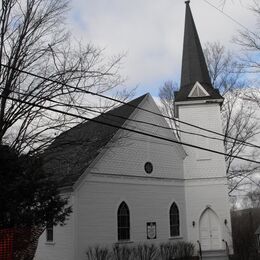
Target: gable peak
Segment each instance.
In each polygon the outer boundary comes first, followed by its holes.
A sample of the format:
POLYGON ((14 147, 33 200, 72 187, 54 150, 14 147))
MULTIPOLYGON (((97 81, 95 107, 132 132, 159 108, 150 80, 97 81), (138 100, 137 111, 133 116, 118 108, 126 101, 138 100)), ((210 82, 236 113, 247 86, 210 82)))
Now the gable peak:
POLYGON ((197 81, 191 90, 188 96, 189 97, 205 97, 210 96, 209 94, 201 84, 197 81))

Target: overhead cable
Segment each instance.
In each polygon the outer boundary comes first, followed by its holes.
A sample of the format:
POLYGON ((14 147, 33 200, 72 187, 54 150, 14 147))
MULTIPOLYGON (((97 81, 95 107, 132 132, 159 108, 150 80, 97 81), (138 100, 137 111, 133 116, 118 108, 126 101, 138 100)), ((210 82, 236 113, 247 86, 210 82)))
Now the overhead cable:
MULTIPOLYGON (((68 104, 64 102, 55 100, 45 97, 41 97, 31 94, 23 92, 12 90, 12 94, 13 93, 20 95, 29 96, 35 98, 40 99, 54 103, 58 105, 65 106, 70 108, 74 108, 83 110, 95 113, 101 115, 108 115, 112 117, 117 118, 123 119, 128 121, 142 124, 160 128, 172 131, 172 130, 191 135, 199 136, 204 138, 221 141, 224 142, 224 139, 219 138, 198 133, 196 133, 179 129, 169 127, 160 125, 153 123, 135 119, 133 119, 118 115, 111 113, 113 111, 103 112, 94 109, 78 105, 72 104, 68 104)), ((253 145, 243 144, 248 147, 253 147, 260 148, 256 145, 253 145)), ((235 142, 227 140, 225 141, 232 144, 235 142)), ((4 89, 2 88, 0 87, 0 89, 4 89)))
POLYGON ((186 146, 213 153, 226 156, 230 156, 230 157, 250 162, 260 164, 260 161, 249 159, 239 156, 233 155, 229 155, 223 152, 210 149, 195 145, 164 137, 153 134, 140 131, 135 129, 131 129, 123 126, 118 126, 107 122, 103 122, 98 120, 95 118, 91 118, 80 115, 76 115, 72 113, 63 111, 53 108, 25 101, 20 100, 16 98, 10 97, 5 97, 5 96, 1 94, 0 97, 3 97, 8 99, 11 100, 29 105, 50 111, 51 111, 78 118, 83 119, 100 124, 108 126, 117 128, 118 129, 126 130, 126 131, 135 133, 140 135, 152 137, 156 139, 157 139, 186 146))
POLYGON ((97 93, 78 87, 73 86, 69 84, 61 82, 60 81, 49 78, 44 77, 36 74, 7 65, 0 63, 3 67, 5 67, 10 68, 25 74, 45 80, 51 82, 65 86, 75 90, 81 91, 81 92, 106 99, 132 107, 158 116, 163 117, 167 119, 175 121, 179 123, 193 127, 201 130, 221 136, 225 138, 228 138, 237 142, 238 142, 259 148, 260 148, 260 146, 258 146, 249 142, 244 141, 224 134, 192 124, 175 118, 163 115, 161 113, 157 113, 144 108, 138 107, 140 106, 135 106, 129 103, 101 94, 97 93))

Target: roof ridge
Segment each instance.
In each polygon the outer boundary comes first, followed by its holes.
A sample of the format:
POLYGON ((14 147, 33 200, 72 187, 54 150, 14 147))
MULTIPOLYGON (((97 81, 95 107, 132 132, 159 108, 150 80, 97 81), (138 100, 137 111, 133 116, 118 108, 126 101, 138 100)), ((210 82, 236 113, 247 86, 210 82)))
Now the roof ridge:
MULTIPOLYGON (((133 107, 131 103, 135 103, 138 102, 139 98, 140 100, 144 99, 148 94, 149 96, 149 93, 147 93, 134 99, 128 102, 118 106, 119 107, 115 107, 110 110, 109 110, 105 112, 104 113, 104 114, 108 114, 108 113, 121 108, 124 106, 133 107)), ((137 106, 134 107, 137 108, 137 106)))

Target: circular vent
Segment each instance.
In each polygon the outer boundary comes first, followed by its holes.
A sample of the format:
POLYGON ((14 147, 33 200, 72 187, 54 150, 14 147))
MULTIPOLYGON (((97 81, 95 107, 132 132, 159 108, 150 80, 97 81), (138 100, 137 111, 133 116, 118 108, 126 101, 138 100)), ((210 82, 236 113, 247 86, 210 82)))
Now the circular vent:
POLYGON ((144 166, 145 172, 149 174, 152 173, 153 169, 153 166, 151 162, 146 162, 144 166))

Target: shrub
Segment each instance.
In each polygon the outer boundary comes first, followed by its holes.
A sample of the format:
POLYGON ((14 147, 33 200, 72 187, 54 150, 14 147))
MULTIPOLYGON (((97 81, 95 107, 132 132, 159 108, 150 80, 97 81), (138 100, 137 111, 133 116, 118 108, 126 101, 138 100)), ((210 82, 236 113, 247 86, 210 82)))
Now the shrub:
POLYGON ((187 242, 183 242, 173 243, 169 242, 167 243, 162 243, 159 247, 152 244, 140 244, 133 247, 121 246, 118 244, 114 245, 112 249, 104 248, 98 246, 89 248, 86 253, 87 257, 87 260, 171 260, 176 259, 188 260, 193 259, 194 249, 194 244, 187 242))
POLYGON ((151 245, 145 244, 139 244, 138 246, 134 247, 133 251, 133 255, 135 260, 155 260, 158 254, 158 251, 156 246, 152 244, 151 245))
POLYGON ((176 258, 179 259, 188 259, 192 258, 192 257, 194 253, 194 245, 192 243, 186 242, 178 242, 176 245, 176 258))
POLYGON ((176 243, 172 243, 168 242, 170 243, 164 243, 160 244, 159 248, 159 252, 161 259, 162 260, 169 260, 173 259, 176 255, 177 247, 176 248, 176 243))
POLYGON ((109 250, 110 249, 104 248, 102 248, 98 246, 94 247, 93 249, 93 247, 89 247, 89 248, 86 253, 87 257, 88 260, 110 260, 111 258, 111 254, 109 250))
POLYGON ((125 246, 115 245, 112 250, 113 251, 112 255, 112 259, 115 260, 129 260, 131 259, 132 249, 129 249, 131 248, 125 246))

